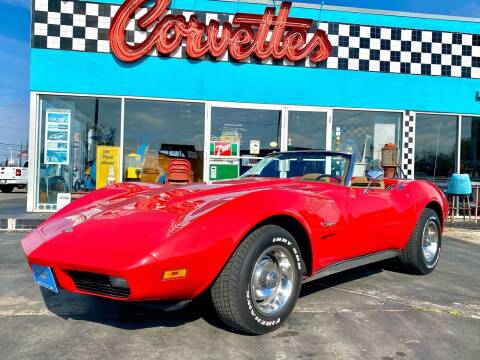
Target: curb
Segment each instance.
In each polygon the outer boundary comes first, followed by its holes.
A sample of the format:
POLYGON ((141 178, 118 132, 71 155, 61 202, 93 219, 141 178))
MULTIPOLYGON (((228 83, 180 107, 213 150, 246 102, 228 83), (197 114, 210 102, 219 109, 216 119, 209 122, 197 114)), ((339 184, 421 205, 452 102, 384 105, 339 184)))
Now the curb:
POLYGON ((0 221, 0 231, 30 231, 35 229, 39 225, 47 219, 26 219, 6 218, 2 218, 0 221))

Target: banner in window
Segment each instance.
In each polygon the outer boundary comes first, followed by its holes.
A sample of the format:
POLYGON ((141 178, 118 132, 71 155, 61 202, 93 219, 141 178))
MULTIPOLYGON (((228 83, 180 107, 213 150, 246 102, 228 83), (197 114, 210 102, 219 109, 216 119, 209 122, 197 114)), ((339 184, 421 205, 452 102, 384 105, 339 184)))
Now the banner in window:
POLYGON ((65 165, 69 164, 70 150, 70 133, 71 111, 67 109, 47 109, 46 112, 45 135, 44 154, 44 163, 48 164, 65 165))
POLYGON ((97 155, 96 159, 97 163, 96 168, 96 188, 98 189, 106 186, 107 185, 111 185, 120 181, 120 148, 115 146, 103 146, 97 145, 97 155))

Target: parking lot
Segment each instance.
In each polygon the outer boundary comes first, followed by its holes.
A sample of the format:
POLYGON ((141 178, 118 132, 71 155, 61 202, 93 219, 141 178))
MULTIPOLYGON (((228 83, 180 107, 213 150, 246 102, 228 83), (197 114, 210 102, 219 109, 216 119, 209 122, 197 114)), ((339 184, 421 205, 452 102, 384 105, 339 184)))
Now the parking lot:
POLYGON ((163 312, 154 304, 121 303, 92 297, 61 292, 58 296, 40 289, 34 284, 20 248, 21 234, 2 233, 0 239, 0 359, 49 359, 54 358, 113 359, 290 359, 294 358, 313 359, 477 359, 480 352, 480 245, 446 237, 439 266, 431 276, 414 276, 397 272, 394 265, 389 263, 370 266, 336 275, 305 285, 296 308, 286 326, 273 333, 257 337, 238 334, 224 327, 204 305, 194 303, 179 311, 163 312))

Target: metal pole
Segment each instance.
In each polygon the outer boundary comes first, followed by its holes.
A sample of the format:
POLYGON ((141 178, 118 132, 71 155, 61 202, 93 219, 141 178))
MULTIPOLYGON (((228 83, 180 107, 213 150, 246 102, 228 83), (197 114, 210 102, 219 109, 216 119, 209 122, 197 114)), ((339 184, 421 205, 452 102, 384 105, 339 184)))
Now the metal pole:
POLYGON ((476 189, 475 194, 476 192, 475 199, 475 224, 477 221, 478 215, 479 199, 480 185, 476 185, 478 186, 475 186, 476 189))

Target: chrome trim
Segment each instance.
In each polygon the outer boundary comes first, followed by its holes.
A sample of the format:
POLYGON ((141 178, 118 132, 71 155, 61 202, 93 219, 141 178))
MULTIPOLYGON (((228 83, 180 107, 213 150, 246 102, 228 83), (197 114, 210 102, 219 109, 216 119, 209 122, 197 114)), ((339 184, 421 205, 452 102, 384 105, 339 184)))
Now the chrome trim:
POLYGON ((295 279, 294 260, 291 254, 284 248, 280 246, 271 246, 264 251, 257 261, 253 269, 251 276, 250 285, 253 303, 254 307, 264 316, 273 316, 282 310, 288 303, 291 297, 295 279))
POLYGON ((321 269, 314 274, 310 277, 304 279, 302 283, 305 283, 334 274, 354 268, 385 260, 396 257, 401 253, 397 250, 387 250, 380 252, 366 255, 338 262, 321 269))
POLYGON ((426 223, 423 230, 422 239, 422 251, 425 261, 430 265, 435 262, 437 255, 439 247, 439 230, 436 222, 429 219, 426 223))

